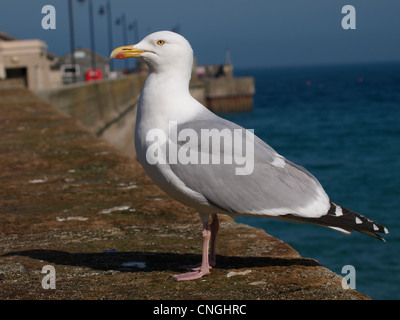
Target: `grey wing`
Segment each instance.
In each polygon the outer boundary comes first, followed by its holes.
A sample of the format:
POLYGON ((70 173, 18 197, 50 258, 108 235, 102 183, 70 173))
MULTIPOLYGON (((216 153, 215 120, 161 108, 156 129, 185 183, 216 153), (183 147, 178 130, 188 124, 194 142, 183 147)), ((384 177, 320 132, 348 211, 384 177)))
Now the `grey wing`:
POLYGON ((189 129, 196 133, 198 138, 196 141, 188 135, 186 140, 178 139, 178 148, 181 156, 187 156, 185 165, 180 161, 176 164, 170 165, 172 172, 190 189, 204 196, 209 203, 232 214, 278 216, 288 214, 304 217, 319 217, 325 214, 329 209, 329 199, 321 186, 314 176, 305 169, 294 164, 278 154, 268 145, 250 132, 233 123, 215 116, 213 119, 199 119, 179 125, 178 132, 186 132, 182 129, 189 129), (223 143, 228 131, 232 132, 231 145, 223 143), (214 129, 207 142, 204 132, 214 129), (219 148, 212 148, 220 136, 225 137, 219 140, 219 148), (197 157, 198 161, 186 161, 197 157), (209 159, 209 164, 202 160, 209 159), (254 147, 251 153, 251 143, 254 147), (239 141, 234 142, 236 136, 239 141), (204 148, 207 143, 209 148, 204 148), (224 131, 226 135, 220 134, 224 131))

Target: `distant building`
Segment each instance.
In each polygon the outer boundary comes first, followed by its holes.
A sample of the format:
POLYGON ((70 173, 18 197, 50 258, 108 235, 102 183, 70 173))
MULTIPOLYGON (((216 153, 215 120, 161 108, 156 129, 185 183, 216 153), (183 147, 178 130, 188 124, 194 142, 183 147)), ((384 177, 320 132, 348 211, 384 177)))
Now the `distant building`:
MULTIPOLYGON (((75 50, 73 57, 71 52, 66 55, 63 59, 63 63, 60 69, 61 71, 63 84, 68 84, 74 82, 74 71, 76 78, 76 82, 86 81, 87 72, 93 69, 92 62, 92 50, 85 48, 79 48, 75 50)), ((110 68, 109 63, 109 59, 99 54, 95 53, 94 57, 95 61, 95 69, 99 70, 103 78, 109 78, 110 68)))
POLYGON ((61 76, 57 64, 59 57, 51 53, 47 52, 47 46, 43 41, 35 39, 31 40, 20 40, 1 31, 0 32, 0 79, 20 78, 28 88, 34 91, 55 88, 61 86, 61 76))

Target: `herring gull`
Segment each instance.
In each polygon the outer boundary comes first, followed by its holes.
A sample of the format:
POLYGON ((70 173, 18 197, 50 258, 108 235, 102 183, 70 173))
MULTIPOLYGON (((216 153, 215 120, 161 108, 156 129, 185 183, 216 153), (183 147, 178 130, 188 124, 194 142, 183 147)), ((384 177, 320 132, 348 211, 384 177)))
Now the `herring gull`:
POLYGON ((138 106, 135 133, 135 146, 138 159, 146 172, 161 189, 173 198, 196 209, 199 213, 203 224, 202 236, 203 240, 201 264, 188 272, 172 276, 178 280, 194 280, 208 274, 216 262, 215 253, 216 238, 219 226, 217 214, 225 214, 233 217, 242 216, 254 216, 274 218, 295 222, 310 223, 326 227, 348 234, 355 230, 385 241, 378 233, 389 233, 385 227, 363 216, 342 207, 332 202, 318 181, 311 173, 280 155, 252 132, 217 116, 192 97, 189 90, 193 61, 193 51, 188 41, 181 35, 168 31, 161 31, 150 34, 137 44, 117 48, 112 51, 110 58, 122 59, 132 57, 140 58, 149 66, 149 73, 142 90, 138 106))

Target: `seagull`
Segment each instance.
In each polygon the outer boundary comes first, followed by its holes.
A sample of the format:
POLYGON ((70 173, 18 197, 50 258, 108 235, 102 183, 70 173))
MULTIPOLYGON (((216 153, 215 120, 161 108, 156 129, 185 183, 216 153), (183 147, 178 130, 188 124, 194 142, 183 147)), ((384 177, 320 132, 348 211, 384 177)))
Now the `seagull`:
POLYGON ((218 214, 224 214, 235 218, 239 216, 251 216, 275 218, 293 222, 309 223, 333 229, 346 234, 358 231, 381 240, 385 241, 378 233, 389 233, 385 227, 365 217, 332 202, 317 179, 307 170, 283 157, 251 131, 216 115, 191 96, 189 90, 193 61, 193 51, 189 42, 182 35, 169 31, 158 31, 147 36, 137 44, 118 47, 111 52, 110 59, 140 58, 148 65, 149 72, 139 99, 135 132, 135 146, 138 159, 147 174, 163 191, 178 201, 193 208, 198 212, 202 222, 202 259, 199 265, 189 267, 187 272, 172 276, 178 281, 198 279, 209 273, 216 263, 216 239, 219 228, 218 214))

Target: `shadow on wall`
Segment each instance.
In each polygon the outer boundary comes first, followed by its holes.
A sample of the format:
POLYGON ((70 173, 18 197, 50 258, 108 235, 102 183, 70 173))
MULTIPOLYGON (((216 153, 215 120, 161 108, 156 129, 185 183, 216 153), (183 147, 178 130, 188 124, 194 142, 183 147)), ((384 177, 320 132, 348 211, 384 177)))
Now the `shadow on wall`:
MULTIPOLYGON (((23 256, 56 264, 85 267, 98 270, 115 270, 123 272, 135 272, 140 271, 145 272, 173 270, 178 272, 183 264, 184 265, 191 261, 195 263, 201 260, 201 255, 195 254, 186 254, 147 252, 114 252, 92 253, 71 253, 63 251, 35 249, 35 250, 18 251, 5 254, 2 256, 23 256)), ((280 266, 289 266, 293 265, 308 266, 321 266, 316 260, 305 258, 279 258, 257 257, 248 257, 226 256, 217 255, 217 269, 233 269, 257 267, 280 266)))

